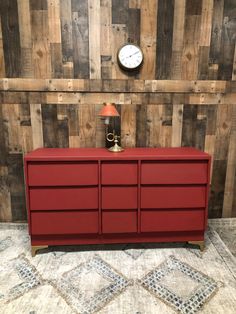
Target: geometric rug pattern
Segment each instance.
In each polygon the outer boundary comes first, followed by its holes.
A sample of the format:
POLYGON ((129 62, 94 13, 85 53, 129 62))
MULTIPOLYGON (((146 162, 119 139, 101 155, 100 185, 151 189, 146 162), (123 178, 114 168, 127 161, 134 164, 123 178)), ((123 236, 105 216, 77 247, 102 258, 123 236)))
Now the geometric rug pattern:
POLYGON ((234 227, 236 219, 219 220, 209 220, 209 227, 205 235, 206 248, 203 253, 196 247, 182 243, 130 244, 110 245, 66 246, 52 247, 38 252, 33 259, 31 255, 27 224, 16 224, 0 223, 0 314, 49 314, 53 313, 70 314, 74 313, 87 314, 97 313, 104 314, 135 314, 178 313, 187 314, 198 313, 231 314, 235 313, 236 303, 236 259, 233 253, 235 252, 234 227), (228 223, 231 235, 226 233, 228 223), (223 239, 219 236, 224 235, 223 239))
POLYGON ((189 313, 190 314, 196 313, 209 298, 217 291, 218 287, 217 283, 211 278, 177 259, 173 256, 171 256, 163 262, 163 263, 153 270, 141 280, 141 285, 179 312, 185 314, 189 313))

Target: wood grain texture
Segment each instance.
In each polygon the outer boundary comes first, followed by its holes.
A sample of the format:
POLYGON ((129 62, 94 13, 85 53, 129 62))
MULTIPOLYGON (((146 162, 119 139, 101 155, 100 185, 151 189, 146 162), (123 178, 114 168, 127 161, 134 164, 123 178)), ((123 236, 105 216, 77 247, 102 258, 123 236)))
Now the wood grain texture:
POLYGON ((209 217, 225 217, 236 216, 235 137, 236 72, 235 27, 236 5, 234 0, 99 0, 7 0, 0 2, 0 185, 0 221, 16 221, 25 220, 25 205, 22 176, 22 158, 26 152, 39 147, 105 147, 105 131, 103 122, 97 115, 104 102, 114 102, 121 115, 121 120, 115 119, 115 128, 121 136, 122 147, 147 146, 194 146, 212 154, 211 183, 211 194, 209 208, 209 217), (144 53, 144 63, 140 71, 133 74, 121 70, 117 63, 117 52, 121 45, 129 41, 139 43, 144 53))

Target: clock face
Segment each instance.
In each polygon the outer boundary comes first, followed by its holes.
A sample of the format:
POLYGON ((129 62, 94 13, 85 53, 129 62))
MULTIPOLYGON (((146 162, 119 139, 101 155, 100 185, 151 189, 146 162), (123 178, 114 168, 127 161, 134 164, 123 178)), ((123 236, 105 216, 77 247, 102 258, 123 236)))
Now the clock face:
POLYGON ((118 52, 118 61, 121 66, 126 69, 129 70, 137 69, 142 63, 143 61, 143 54, 140 48, 137 46, 133 44, 127 44, 120 48, 120 49, 118 52))

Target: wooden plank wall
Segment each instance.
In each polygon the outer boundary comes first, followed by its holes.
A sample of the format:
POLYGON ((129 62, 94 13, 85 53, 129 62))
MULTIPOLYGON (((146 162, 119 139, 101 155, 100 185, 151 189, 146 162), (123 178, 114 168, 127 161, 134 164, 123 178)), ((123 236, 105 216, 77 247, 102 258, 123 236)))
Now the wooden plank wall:
POLYGON ((236 58, 236 0, 49 0, 5 0, 0 2, 0 221, 23 221, 27 219, 25 205, 23 169, 23 157, 25 153, 38 147, 99 147, 104 145, 104 127, 97 114, 104 102, 115 102, 121 115, 121 140, 124 147, 195 146, 213 155, 209 217, 227 217, 236 216, 236 58), (116 57, 117 51, 124 42, 132 42, 140 45, 144 53, 144 63, 142 69, 135 73, 124 72, 119 69, 116 57))

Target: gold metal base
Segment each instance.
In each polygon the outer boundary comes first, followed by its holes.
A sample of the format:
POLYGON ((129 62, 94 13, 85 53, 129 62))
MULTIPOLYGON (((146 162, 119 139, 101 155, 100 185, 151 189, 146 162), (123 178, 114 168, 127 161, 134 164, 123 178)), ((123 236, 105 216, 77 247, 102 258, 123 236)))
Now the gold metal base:
POLYGON ((31 254, 33 258, 36 254, 36 251, 43 249, 48 248, 48 245, 44 245, 40 246, 31 246, 31 254))
POLYGON ((198 245, 201 251, 203 252, 205 247, 205 243, 204 240, 202 241, 188 241, 188 244, 197 245, 198 245))
POLYGON ((110 152, 120 152, 124 151, 124 149, 116 143, 114 143, 116 144, 108 149, 110 152))

